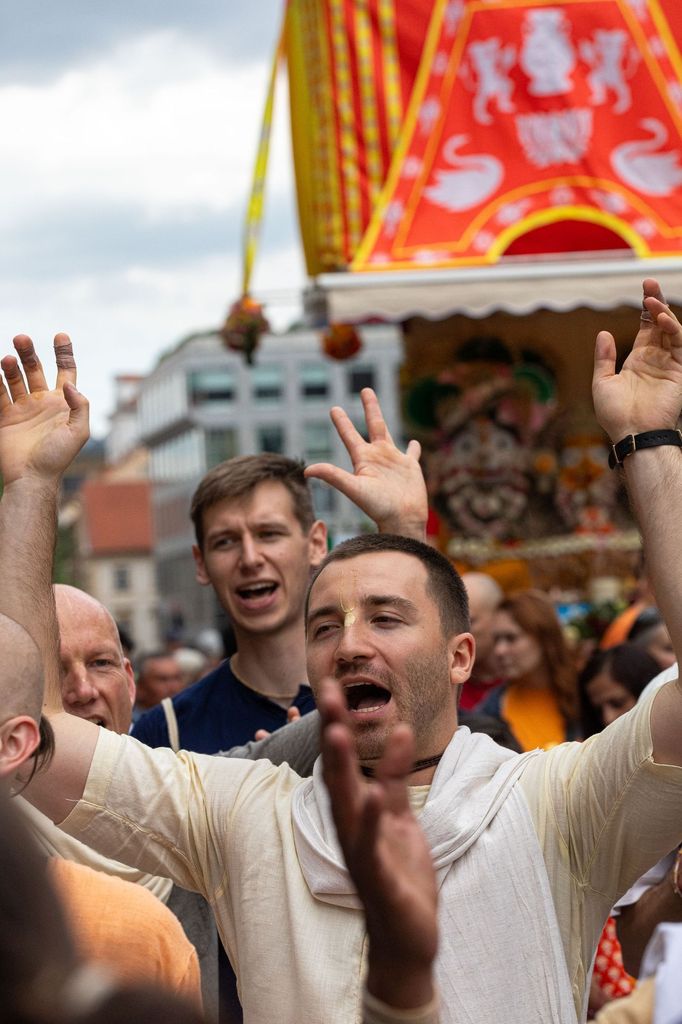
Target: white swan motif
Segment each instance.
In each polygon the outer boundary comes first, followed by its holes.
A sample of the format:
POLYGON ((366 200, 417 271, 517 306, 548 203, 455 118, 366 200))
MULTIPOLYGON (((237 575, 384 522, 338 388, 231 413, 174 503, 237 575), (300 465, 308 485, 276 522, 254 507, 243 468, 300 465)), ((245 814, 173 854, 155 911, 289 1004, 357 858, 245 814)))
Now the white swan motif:
POLYGON ((652 135, 649 139, 629 141, 618 146, 612 151, 610 159, 612 167, 621 179, 632 188, 647 195, 662 196, 670 195, 675 188, 682 183, 682 167, 679 162, 680 151, 656 152, 668 141, 668 131, 662 122, 654 118, 645 118, 640 123, 640 127, 652 135))
POLYGON ((496 191, 504 175, 503 164, 491 154, 475 154, 463 156, 456 152, 469 141, 469 135, 464 134, 452 136, 443 146, 443 157, 446 162, 456 169, 452 171, 437 171, 435 184, 425 189, 425 195, 431 202, 452 212, 457 212, 471 208, 482 202, 496 191))

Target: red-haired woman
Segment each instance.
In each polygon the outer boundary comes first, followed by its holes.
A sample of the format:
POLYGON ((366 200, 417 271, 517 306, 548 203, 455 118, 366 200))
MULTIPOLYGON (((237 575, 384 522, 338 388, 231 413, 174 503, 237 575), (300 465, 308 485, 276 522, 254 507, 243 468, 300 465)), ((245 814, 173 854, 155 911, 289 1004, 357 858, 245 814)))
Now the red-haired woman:
POLYGON ((493 693, 482 710, 506 721, 523 749, 550 748, 566 740, 578 738, 579 707, 576 670, 553 605, 545 595, 537 591, 529 590, 507 598, 498 609, 494 624, 494 653, 500 675, 506 683, 493 693))

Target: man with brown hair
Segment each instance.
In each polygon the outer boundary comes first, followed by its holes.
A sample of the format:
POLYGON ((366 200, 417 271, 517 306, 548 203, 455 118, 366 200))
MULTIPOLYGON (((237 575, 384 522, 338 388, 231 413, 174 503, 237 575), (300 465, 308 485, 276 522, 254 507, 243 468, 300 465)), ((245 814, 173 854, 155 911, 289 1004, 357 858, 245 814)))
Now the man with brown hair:
MULTIPOLYGON (((423 535, 426 518, 426 497, 419 461, 419 445, 413 441, 403 455, 392 442, 374 393, 365 388, 362 397, 370 441, 366 443, 341 408, 332 410, 332 419, 350 455, 354 472, 348 473, 326 464, 305 468, 302 462, 274 453, 237 457, 217 465, 201 481, 190 504, 196 539, 193 549, 198 583, 212 586, 232 625, 238 651, 201 680, 142 715, 133 728, 132 736, 153 747, 169 747, 212 754, 246 743, 262 730, 273 733, 293 718, 314 711, 315 703, 307 678, 305 659, 304 601, 311 573, 327 552, 327 527, 315 517, 307 476, 316 476, 336 486, 376 521, 380 530, 423 535)), ((237 1019, 240 1013, 233 975, 221 954, 220 999, 237 1019)))
POLYGON ((313 711, 314 701, 306 676, 303 604, 311 572, 327 552, 327 530, 315 516, 307 478, 317 477, 336 486, 377 523, 380 531, 423 536, 427 508, 419 463, 419 446, 413 441, 404 454, 395 447, 386 428, 376 397, 368 388, 361 394, 370 438, 366 443, 340 408, 332 410, 333 421, 351 457, 354 473, 348 473, 329 465, 308 466, 284 456, 270 453, 233 458, 215 467, 201 481, 192 500, 191 515, 197 539, 193 549, 198 583, 211 586, 234 627, 238 652, 197 683, 140 717, 132 734, 150 747, 167 746, 211 754, 247 742, 261 729, 273 732, 293 717, 313 711))

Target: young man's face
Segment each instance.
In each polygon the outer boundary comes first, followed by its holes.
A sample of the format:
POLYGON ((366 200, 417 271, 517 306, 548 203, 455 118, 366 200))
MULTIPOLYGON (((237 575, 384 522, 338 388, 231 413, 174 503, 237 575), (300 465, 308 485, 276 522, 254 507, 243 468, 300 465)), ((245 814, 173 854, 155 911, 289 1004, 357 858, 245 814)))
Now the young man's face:
POLYGON ((364 764, 380 758, 388 735, 398 721, 408 722, 415 734, 417 759, 442 752, 456 728, 454 685, 465 681, 470 672, 474 645, 468 632, 448 639, 443 636, 438 607, 427 590, 427 569, 417 558, 402 552, 372 552, 330 563, 316 580, 309 598, 307 648, 308 677, 315 692, 326 677, 338 680, 343 686, 357 741, 358 756, 364 764))
POLYGON ((229 616, 237 634, 271 634, 302 622, 304 602, 311 568, 319 564, 326 553, 326 528, 318 520, 306 534, 295 514, 292 496, 284 484, 277 481, 265 481, 241 498, 226 498, 203 512, 204 540, 203 551, 195 545, 193 550, 199 583, 212 585, 221 604, 229 616))

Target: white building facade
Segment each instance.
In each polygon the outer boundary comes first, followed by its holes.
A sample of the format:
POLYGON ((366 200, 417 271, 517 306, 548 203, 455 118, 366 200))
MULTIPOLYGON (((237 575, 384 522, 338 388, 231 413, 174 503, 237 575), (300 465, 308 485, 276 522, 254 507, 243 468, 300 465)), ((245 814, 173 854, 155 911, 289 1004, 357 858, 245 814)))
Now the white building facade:
MULTIPOLYGON (((365 430, 360 391, 368 385, 377 391, 388 426, 397 441, 400 437, 398 374, 402 353, 400 330, 394 325, 380 324, 361 327, 364 347, 354 358, 340 362, 325 358, 321 352, 319 331, 301 330, 278 336, 266 336, 257 352, 255 365, 249 367, 240 354, 227 350, 216 333, 191 336, 166 355, 140 385, 137 398, 139 437, 150 453, 150 475, 153 485, 155 553, 161 602, 162 624, 190 640, 201 627, 221 623, 211 590, 195 583, 191 547, 194 537, 188 513, 192 494, 202 475, 219 462, 236 455, 271 451, 312 462, 333 462, 350 469, 350 460, 329 419, 329 409, 340 404, 364 434, 365 430)), ((326 521, 334 542, 370 527, 370 523, 347 499, 319 482, 312 481, 317 515, 326 521)))

